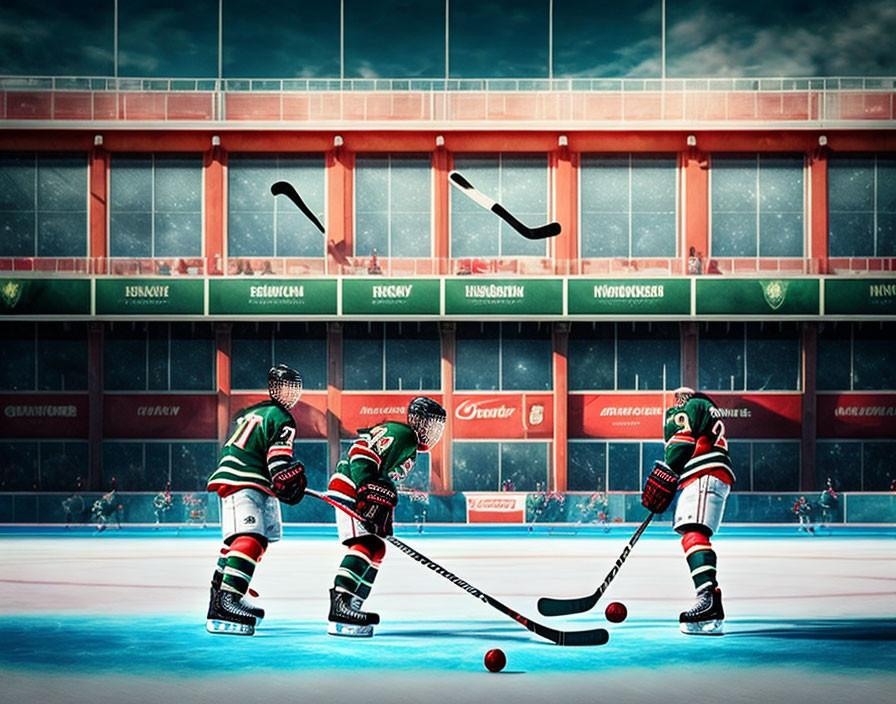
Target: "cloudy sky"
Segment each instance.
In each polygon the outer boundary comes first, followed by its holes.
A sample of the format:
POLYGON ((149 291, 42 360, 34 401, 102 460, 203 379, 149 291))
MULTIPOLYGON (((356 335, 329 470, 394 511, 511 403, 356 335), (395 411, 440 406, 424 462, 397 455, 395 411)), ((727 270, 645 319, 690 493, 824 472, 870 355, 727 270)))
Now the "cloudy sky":
POLYGON ((216 77, 220 69, 225 78, 341 77, 452 78, 661 77, 664 64, 667 77, 858 76, 896 76, 896 3, 891 0, 712 0, 666 0, 665 54, 663 50, 662 0, 393 0, 222 0, 221 44, 219 40, 219 0, 41 0, 0 0, 0 75, 216 77))

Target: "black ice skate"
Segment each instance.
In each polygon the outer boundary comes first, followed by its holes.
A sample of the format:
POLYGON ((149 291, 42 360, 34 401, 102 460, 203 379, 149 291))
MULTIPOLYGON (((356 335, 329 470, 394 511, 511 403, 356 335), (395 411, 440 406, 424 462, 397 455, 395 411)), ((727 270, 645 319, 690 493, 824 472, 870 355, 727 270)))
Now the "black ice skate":
POLYGON ((724 611, 722 605, 720 588, 704 588, 698 593, 696 602, 692 608, 680 614, 680 629, 682 633, 693 635, 723 635, 724 611))
MULTIPOLYGON (((256 618, 256 626, 260 625, 265 615, 264 609, 248 599, 248 597, 257 597, 258 593, 249 588, 248 594, 241 597, 240 602, 243 608, 256 618)), ((223 578, 223 574, 216 571, 213 576, 211 584, 210 595, 210 609, 216 593, 221 587, 223 578)))
POLYGON ((356 596, 330 588, 330 604, 328 633, 332 635, 351 637, 371 637, 373 633, 373 626, 379 623, 379 614, 361 611, 362 600, 356 596))
POLYGON ((256 619, 243 605, 239 594, 222 589, 214 592, 208 611, 206 629, 211 633, 221 633, 239 635, 253 635, 255 631, 256 619))

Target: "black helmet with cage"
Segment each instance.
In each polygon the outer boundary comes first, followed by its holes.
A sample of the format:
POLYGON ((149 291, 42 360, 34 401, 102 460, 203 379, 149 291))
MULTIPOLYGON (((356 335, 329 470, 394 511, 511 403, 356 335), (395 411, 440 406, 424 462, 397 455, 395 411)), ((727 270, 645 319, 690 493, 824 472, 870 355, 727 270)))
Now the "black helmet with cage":
POLYGON ((288 409, 293 408, 300 399, 303 389, 303 381, 299 372, 285 364, 278 364, 270 369, 268 373, 268 388, 270 396, 274 401, 288 409))
POLYGON ((418 449, 425 451, 433 447, 441 438, 446 422, 446 411, 439 403, 428 397, 422 396, 412 399, 408 406, 407 418, 408 424, 416 433, 418 437, 418 449))

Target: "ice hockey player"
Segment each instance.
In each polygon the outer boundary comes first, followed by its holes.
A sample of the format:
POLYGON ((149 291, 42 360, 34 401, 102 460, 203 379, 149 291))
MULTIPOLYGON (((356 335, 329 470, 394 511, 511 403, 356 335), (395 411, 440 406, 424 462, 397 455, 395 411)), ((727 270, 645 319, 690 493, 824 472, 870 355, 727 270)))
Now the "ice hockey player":
POLYGON ((270 399, 244 409, 235 415, 235 430, 224 445, 218 465, 208 481, 207 490, 220 496, 223 544, 213 576, 206 628, 211 633, 253 635, 257 624, 264 616, 264 610, 244 599, 257 565, 269 544, 280 539, 282 530, 280 501, 294 506, 303 498, 307 482, 302 463, 293 458, 293 445, 296 428, 290 409, 299 401, 303 388, 301 374, 287 365, 279 364, 268 371, 268 387, 270 399))
POLYGON ((337 465, 328 487, 328 494, 350 506, 365 519, 362 523, 337 510, 336 517, 339 538, 347 550, 340 564, 331 589, 328 633, 333 635, 351 637, 370 637, 379 619, 379 614, 362 611, 363 602, 369 595, 386 550, 385 537, 392 534, 393 513, 398 497, 396 485, 410 473, 415 463, 418 451, 427 451, 436 445, 444 430, 446 415, 444 408, 434 400, 421 396, 413 399, 408 406, 407 423, 389 420, 363 430, 337 465))
POLYGON ((719 635, 723 633, 724 610, 717 580, 717 558, 709 540, 720 526, 727 497, 735 478, 731 465, 724 425, 719 409, 709 397, 688 387, 680 387, 674 391, 674 403, 664 414, 665 461, 657 460, 646 482, 642 496, 642 505, 659 515, 667 511, 677 493, 678 498, 673 517, 673 529, 682 536, 681 541, 697 595, 695 606, 679 615, 680 629, 684 634, 719 635))

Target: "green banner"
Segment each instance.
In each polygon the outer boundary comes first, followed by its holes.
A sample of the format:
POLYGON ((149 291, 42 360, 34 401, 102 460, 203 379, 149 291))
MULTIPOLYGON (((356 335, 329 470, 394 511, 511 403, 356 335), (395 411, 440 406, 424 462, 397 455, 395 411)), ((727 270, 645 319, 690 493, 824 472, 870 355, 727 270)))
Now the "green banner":
POLYGON ((563 311, 563 298, 562 279, 477 279, 447 279, 445 286, 445 311, 447 315, 561 315, 563 311))
POLYGON ((440 315, 440 281, 436 279, 384 279, 348 278, 343 280, 342 313, 348 315, 362 314, 369 315, 440 315))
POLYGON ((90 315, 90 279, 44 279, 0 278, 0 315, 90 315))
POLYGON ((568 314, 573 315, 578 314, 601 315, 690 315, 690 279, 628 279, 570 279, 568 285, 568 314))
POLYGON ((335 315, 337 311, 337 282, 332 279, 265 279, 261 280, 225 279, 209 281, 209 314, 214 315, 335 315))
POLYGON ((746 279, 696 278, 696 314, 701 315, 724 314, 733 316, 752 315, 820 315, 819 279, 746 279))
POLYGON ((96 315, 204 315, 204 279, 142 278, 128 278, 96 279, 96 315))
POLYGON ((896 315, 896 279, 835 279, 829 278, 824 280, 825 315, 844 314, 896 315))

